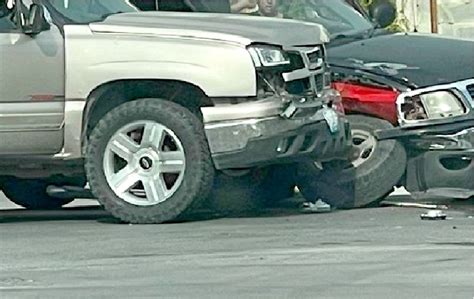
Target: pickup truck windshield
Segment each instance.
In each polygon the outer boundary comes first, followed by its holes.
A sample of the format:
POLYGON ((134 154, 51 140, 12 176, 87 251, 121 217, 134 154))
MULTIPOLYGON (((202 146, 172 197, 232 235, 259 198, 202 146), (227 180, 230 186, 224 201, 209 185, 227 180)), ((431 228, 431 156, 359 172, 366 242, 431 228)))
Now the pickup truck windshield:
POLYGON ((135 6, 131 4, 129 0, 43 0, 47 5, 65 18, 75 23, 89 23, 103 20, 106 17, 113 14, 130 12, 134 12, 138 10, 135 6))

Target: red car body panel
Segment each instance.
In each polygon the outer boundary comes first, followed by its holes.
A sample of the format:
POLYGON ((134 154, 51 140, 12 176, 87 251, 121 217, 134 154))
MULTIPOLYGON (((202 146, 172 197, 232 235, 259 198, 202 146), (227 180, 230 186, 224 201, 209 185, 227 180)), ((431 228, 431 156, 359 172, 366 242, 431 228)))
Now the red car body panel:
POLYGON ((332 85, 340 93, 343 100, 344 108, 347 114, 355 113, 359 113, 385 119, 394 125, 398 125, 398 120, 396 102, 399 92, 394 90, 367 86, 353 83, 336 82, 332 85))

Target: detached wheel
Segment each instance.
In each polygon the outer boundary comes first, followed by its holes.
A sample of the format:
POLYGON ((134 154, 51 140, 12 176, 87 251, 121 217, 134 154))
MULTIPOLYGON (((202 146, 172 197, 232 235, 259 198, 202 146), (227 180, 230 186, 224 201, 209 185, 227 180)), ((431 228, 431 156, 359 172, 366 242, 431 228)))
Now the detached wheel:
MULTIPOLYGON (((25 208, 37 210, 42 209, 48 210, 49 209, 59 209, 63 206, 73 201, 75 199, 62 199, 49 196, 46 191, 47 187, 54 184, 63 185, 81 185, 81 182, 68 180, 66 179, 62 181, 54 181, 35 179, 28 179, 8 178, 3 182, 2 187, 4 193, 12 202, 25 208)), ((85 185, 85 181, 83 181, 82 187, 85 185)))
POLYGON ((142 99, 125 103, 112 110, 101 119, 90 135, 87 149, 85 166, 91 189, 105 209, 124 222, 135 223, 160 223, 174 219, 190 208, 193 204, 207 196, 212 186, 214 171, 202 122, 199 118, 184 107, 168 101, 156 99, 142 99))
POLYGON ((313 163, 301 164, 298 169, 297 185, 305 198, 312 201, 321 198, 328 203, 337 208, 355 208, 367 206, 377 203, 391 193, 405 172, 407 159, 405 150, 402 144, 395 140, 389 140, 377 141, 374 135, 375 130, 394 128, 389 122, 375 118, 357 115, 347 116, 352 126, 353 143, 358 153, 348 162, 332 162, 324 165, 322 171, 313 163))

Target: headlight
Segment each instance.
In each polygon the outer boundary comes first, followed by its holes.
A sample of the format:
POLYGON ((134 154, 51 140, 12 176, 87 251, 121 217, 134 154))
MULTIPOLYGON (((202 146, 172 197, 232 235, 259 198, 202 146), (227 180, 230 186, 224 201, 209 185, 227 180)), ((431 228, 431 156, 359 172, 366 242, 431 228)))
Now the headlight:
POLYGON ((455 95, 448 91, 437 91, 428 93, 419 96, 426 110, 426 113, 429 119, 437 119, 456 116, 462 115, 465 113, 465 109, 459 100, 455 95))
POLYGON ((433 91, 410 97, 405 98, 404 104, 402 106, 402 111, 406 120, 424 120, 441 119, 449 117, 453 117, 462 115, 466 113, 466 109, 458 97, 452 92, 448 90, 441 90, 437 91, 433 91))
POLYGON ((268 46, 250 46, 248 50, 254 62, 256 67, 263 67, 261 66, 267 67, 278 66, 290 64, 290 61, 286 54, 283 51, 276 47, 268 46))

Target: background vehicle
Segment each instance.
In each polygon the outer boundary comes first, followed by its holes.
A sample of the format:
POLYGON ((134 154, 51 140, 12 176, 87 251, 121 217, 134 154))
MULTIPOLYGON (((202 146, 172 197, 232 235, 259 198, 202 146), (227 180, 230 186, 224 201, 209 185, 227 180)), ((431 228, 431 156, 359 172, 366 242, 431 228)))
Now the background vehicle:
POLYGON ((81 1, 45 0, 33 2, 17 1, 16 11, 5 14, 11 27, 0 28, 1 69, 0 74, 0 140, 2 189, 11 200, 28 208, 46 208, 59 207, 74 199, 65 195, 66 191, 81 189, 87 181, 98 200, 112 214, 126 222, 141 223, 158 223, 178 217, 208 196, 213 184, 215 170, 247 169, 308 158, 325 161, 344 157, 350 146, 347 141, 350 133, 347 121, 334 108, 341 100, 327 81, 326 57, 322 55, 327 36, 321 25, 303 26, 298 22, 267 19, 264 23, 268 29, 257 29, 263 20, 226 16, 201 18, 193 14, 141 13, 128 1, 88 0, 81 1), (293 31, 308 31, 304 36, 294 38, 293 31), (298 61, 306 63, 293 64, 289 57, 298 61))

